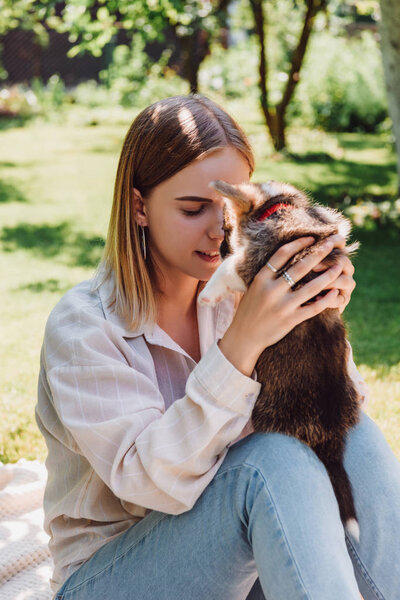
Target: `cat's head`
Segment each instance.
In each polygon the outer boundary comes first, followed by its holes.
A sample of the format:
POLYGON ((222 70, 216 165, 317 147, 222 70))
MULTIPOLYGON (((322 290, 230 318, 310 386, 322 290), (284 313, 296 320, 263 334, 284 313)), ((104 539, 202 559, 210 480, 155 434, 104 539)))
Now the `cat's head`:
POLYGON ((210 182, 209 186, 221 194, 225 200, 224 219, 225 239, 221 247, 221 254, 222 258, 244 246, 251 239, 260 247, 272 249, 292 239, 312 234, 316 240, 325 238, 333 233, 338 232, 347 239, 351 229, 351 224, 342 214, 335 210, 312 202, 306 194, 289 184, 273 181, 265 183, 249 183, 233 185, 220 180, 210 182))

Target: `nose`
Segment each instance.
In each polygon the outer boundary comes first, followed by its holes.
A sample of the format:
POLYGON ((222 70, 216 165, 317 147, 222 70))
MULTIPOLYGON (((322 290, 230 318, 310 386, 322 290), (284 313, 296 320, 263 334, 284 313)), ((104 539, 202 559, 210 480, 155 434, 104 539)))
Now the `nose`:
POLYGON ((224 231, 223 227, 224 223, 223 218, 223 212, 222 210, 218 212, 216 220, 215 218, 210 225, 208 232, 209 237, 214 240, 218 240, 222 242, 224 238, 224 231))

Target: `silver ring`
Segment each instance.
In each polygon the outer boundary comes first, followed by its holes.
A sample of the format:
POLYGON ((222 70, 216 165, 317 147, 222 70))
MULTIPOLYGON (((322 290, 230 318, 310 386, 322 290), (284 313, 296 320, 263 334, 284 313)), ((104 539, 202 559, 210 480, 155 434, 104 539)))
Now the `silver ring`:
POLYGON ((282 274, 282 276, 290 286, 291 287, 293 287, 295 284, 295 282, 290 275, 285 271, 283 271, 282 274))
POLYGON ((272 265, 268 262, 267 261, 266 266, 273 272, 275 273, 279 270, 277 269, 272 265))

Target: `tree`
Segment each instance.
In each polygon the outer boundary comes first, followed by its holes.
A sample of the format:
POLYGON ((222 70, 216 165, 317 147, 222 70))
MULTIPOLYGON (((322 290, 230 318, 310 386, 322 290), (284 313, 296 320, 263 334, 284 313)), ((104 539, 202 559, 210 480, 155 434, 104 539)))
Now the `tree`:
POLYGON ((180 53, 180 75, 189 82, 191 91, 198 92, 198 74, 201 63, 210 51, 210 43, 219 36, 221 30, 226 26, 227 10, 230 0, 151 0, 144 2, 136 0, 0 0, 0 36, 15 28, 34 31, 38 43, 45 45, 48 40, 48 28, 53 29, 61 33, 68 33, 70 40, 74 45, 68 56, 72 57, 84 51, 99 57, 107 44, 118 42, 119 35, 123 32, 125 43, 131 42, 135 36, 140 36, 145 43, 164 42, 166 46, 178 46, 180 53), (169 31, 168 42, 165 34, 169 31))
MULTIPOLYGON (((146 43, 155 41, 166 42, 166 31, 172 32, 170 45, 179 45, 181 53, 182 63, 181 74, 189 83, 191 91, 198 92, 198 74, 201 63, 209 52, 210 43, 219 33, 226 21, 229 0, 153 0, 146 2, 131 0, 66 0, 60 16, 54 15, 46 21, 48 25, 60 32, 68 32, 74 45, 70 57, 87 50, 96 56, 100 55, 105 45, 116 39, 120 31, 124 31, 127 39, 132 40, 134 36, 141 36, 146 43)), ((50 4, 59 4, 58 0, 48 0, 50 4)))
POLYGON ((399 0, 381 0, 381 20, 380 25, 381 41, 381 45, 387 92, 389 113, 392 120, 397 153, 398 193, 400 196, 400 40, 399 36, 400 26, 400 4, 399 0))
POLYGON ((289 103, 293 96, 295 89, 300 77, 300 72, 310 36, 317 13, 326 7, 327 0, 305 0, 305 9, 302 29, 296 45, 291 52, 290 68, 287 77, 286 85, 280 100, 276 105, 272 105, 269 100, 268 77, 268 60, 265 39, 266 21, 264 13, 264 0, 249 0, 254 17, 255 30, 259 43, 259 82, 261 107, 275 150, 280 151, 286 147, 286 138, 285 134, 286 124, 286 113, 289 103))
POLYGON ((32 31, 39 42, 44 44, 47 40, 47 33, 43 23, 49 14, 51 3, 45 0, 41 1, 35 0, 0 0, 0 37, 13 29, 20 29, 32 31))

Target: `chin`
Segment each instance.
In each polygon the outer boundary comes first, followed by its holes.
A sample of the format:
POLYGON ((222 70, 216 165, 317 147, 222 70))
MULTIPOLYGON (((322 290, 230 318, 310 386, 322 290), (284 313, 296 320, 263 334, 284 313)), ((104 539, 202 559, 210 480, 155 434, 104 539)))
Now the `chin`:
POLYGON ((207 265, 202 269, 197 268, 196 270, 185 270, 184 272, 188 275, 198 280, 203 281, 207 281, 210 279, 221 263, 220 262, 215 265, 207 265))

